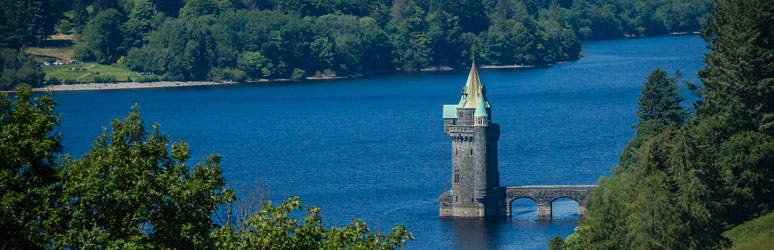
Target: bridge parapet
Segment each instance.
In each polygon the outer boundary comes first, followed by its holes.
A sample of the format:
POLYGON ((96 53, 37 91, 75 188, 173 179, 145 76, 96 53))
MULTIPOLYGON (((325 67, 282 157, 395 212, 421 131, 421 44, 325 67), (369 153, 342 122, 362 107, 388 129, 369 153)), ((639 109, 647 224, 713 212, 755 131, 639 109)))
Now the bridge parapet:
POLYGON ((510 216, 511 204, 514 200, 521 198, 529 198, 536 202, 538 206, 538 220, 551 220, 552 213, 552 209, 551 205, 554 200, 561 198, 569 198, 578 202, 578 213, 579 217, 584 215, 586 211, 583 203, 586 198, 591 196, 595 185, 532 185, 530 186, 508 186, 504 187, 505 191, 505 197, 507 206, 506 211, 507 215, 510 216))

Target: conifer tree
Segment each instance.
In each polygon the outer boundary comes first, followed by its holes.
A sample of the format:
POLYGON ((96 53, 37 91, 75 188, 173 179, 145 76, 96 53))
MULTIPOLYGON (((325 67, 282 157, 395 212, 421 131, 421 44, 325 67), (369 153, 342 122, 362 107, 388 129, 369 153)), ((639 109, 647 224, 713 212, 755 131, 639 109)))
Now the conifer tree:
POLYGON ((680 104, 684 99, 678 86, 678 82, 681 76, 680 72, 676 71, 674 77, 669 77, 667 72, 657 67, 647 77, 641 90, 641 94, 638 101, 639 109, 635 113, 639 118, 635 137, 629 141, 629 145, 625 146, 619 158, 619 167, 626 168, 634 163, 638 160, 641 153, 640 147, 651 138, 669 128, 676 129, 684 124, 686 113, 680 104))
POLYGON ((774 134, 774 20, 774 5, 768 0, 721 0, 710 16, 707 27, 702 33, 702 37, 709 43, 708 51, 704 60, 707 66, 697 73, 705 87, 693 86, 705 100, 698 105, 699 117, 716 119, 724 124, 726 135, 742 130, 754 130, 774 134))
POLYGON ((657 67, 648 76, 641 90, 642 92, 638 101, 639 109, 635 114, 639 117, 639 121, 658 120, 669 126, 678 126, 684 123, 685 112, 680 104, 684 99, 681 95, 678 86, 678 81, 681 76, 680 72, 676 71, 674 77, 669 77, 665 71, 657 67))

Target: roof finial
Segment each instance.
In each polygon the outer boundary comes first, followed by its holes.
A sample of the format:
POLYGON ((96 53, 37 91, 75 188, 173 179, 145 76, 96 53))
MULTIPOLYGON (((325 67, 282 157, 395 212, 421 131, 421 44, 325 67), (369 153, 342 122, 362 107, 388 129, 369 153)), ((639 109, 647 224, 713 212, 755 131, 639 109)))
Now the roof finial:
POLYGON ((475 64, 475 54, 477 49, 475 45, 471 45, 471 51, 472 63, 475 64))

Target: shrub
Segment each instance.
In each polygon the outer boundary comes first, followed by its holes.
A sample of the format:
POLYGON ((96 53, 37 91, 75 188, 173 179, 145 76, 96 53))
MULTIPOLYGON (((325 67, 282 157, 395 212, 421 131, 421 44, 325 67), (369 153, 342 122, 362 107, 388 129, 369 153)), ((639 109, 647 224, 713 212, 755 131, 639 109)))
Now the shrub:
POLYGON ((47 80, 46 80, 45 84, 48 85, 57 85, 62 84, 62 81, 59 79, 55 77, 52 77, 47 80))
POLYGON ((235 81, 240 82, 246 80, 247 76, 246 72, 238 69, 226 68, 214 68, 208 73, 208 78, 215 81, 235 81))
POLYGON ((117 81, 115 77, 113 76, 95 76, 93 82, 96 83, 114 83, 117 81))
POLYGON ((154 82, 159 81, 158 77, 154 76, 140 76, 134 79, 135 82, 143 83, 148 82, 154 82))
POLYGON ((299 69, 300 68, 295 68, 292 73, 291 78, 293 80, 298 80, 304 77, 305 75, 305 70, 299 69))

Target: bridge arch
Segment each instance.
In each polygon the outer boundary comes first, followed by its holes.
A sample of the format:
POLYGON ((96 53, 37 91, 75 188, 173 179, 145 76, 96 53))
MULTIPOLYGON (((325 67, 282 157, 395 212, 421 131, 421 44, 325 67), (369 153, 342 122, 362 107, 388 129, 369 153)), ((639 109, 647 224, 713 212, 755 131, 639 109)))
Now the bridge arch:
POLYGON ((505 187, 507 209, 506 210, 506 215, 511 217, 511 203, 515 200, 521 198, 529 198, 533 200, 538 204, 537 208, 538 220, 551 220, 552 214, 552 203, 556 200, 562 198, 568 198, 574 200, 578 203, 578 216, 581 217, 585 214, 586 210, 583 205, 583 201, 590 196, 595 186, 591 185, 585 186, 513 186, 505 187))
POLYGON ((574 218, 576 219, 580 217, 580 209, 583 201, 578 201, 570 197, 558 197, 551 202, 551 209, 552 219, 558 219, 556 218, 566 219, 570 219, 574 218))
POLYGON ((511 217, 521 217, 518 219, 531 220, 537 219, 536 209, 537 205, 537 201, 532 197, 522 196, 524 197, 515 197, 507 202, 506 207, 506 214, 511 217))

